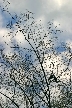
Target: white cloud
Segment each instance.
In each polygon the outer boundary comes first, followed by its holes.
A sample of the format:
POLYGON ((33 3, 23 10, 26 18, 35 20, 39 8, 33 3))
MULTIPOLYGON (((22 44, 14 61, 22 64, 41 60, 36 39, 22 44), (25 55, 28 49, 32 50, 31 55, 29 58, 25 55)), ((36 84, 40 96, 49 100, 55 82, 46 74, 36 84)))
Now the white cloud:
MULTIPOLYGON (((42 20, 41 24, 42 22, 45 26, 45 23, 49 21, 50 20, 54 19, 55 20, 53 22, 55 27, 57 25, 57 28, 61 29, 62 30, 67 30, 63 32, 65 33, 59 34, 59 36, 60 40, 65 42, 66 40, 66 43, 68 39, 69 40, 71 41, 72 39, 72 35, 71 37, 72 32, 71 28, 72 29, 71 25, 72 27, 72 16, 71 12, 72 6, 71 7, 72 2, 71 0, 67 1, 68 0, 52 0, 54 1, 46 0, 24 0, 18 1, 20 0, 14 0, 16 1, 9 0, 10 4, 9 7, 9 11, 11 12, 15 12, 19 14, 21 12, 25 12, 25 9, 29 9, 27 10, 31 11, 35 13, 34 17, 35 15, 35 19, 37 22, 37 24, 40 19, 42 20), (59 24, 60 22, 60 25, 58 25, 59 24)), ((18 32, 17 37, 16 35, 15 40, 19 43, 21 41, 23 45, 26 45, 24 41, 24 38, 22 34, 18 32)), ((4 41, 2 37, 1 37, 3 35, 4 32, 6 34, 7 33, 6 30, 0 30, 0 34, 1 41, 0 42, 3 41, 4 41)), ((6 38, 4 38, 6 42, 7 41, 9 44, 9 40, 8 37, 6 41, 6 38)), ((3 24, 2 18, 3 17, 0 17, 2 22, 3 24)), ((3 1, 1 0, 0 0, 1 3, 3 1)))
POLYGON ((54 0, 55 2, 58 6, 60 8, 67 3, 67 0, 54 0))
MULTIPOLYGON (((11 0, 9 0, 10 3, 9 8, 10 12, 14 12, 13 13, 15 12, 19 14, 21 12, 25 12, 25 9, 29 9, 27 10, 34 12, 35 14, 34 16, 36 20, 41 18, 43 22, 44 23, 45 23, 50 20, 51 21, 53 19, 61 24, 62 29, 64 30, 66 29, 67 31, 71 31, 72 27, 71 28, 72 22, 72 13, 71 15, 72 5, 71 7, 72 2, 71 0, 67 1, 69 0, 51 0, 53 1, 47 0, 29 0, 31 1, 27 0, 23 0, 19 1, 20 0, 15 0, 14 2, 11 0)), ((66 38, 68 38, 67 36, 66 38)), ((0 1, 1 2, 2 0, 0 1)))

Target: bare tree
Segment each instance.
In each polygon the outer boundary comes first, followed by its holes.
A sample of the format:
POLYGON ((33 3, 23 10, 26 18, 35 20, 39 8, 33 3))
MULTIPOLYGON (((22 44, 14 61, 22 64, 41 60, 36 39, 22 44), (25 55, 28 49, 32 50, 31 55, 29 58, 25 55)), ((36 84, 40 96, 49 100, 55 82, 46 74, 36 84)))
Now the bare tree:
MULTIPOLYGON (((64 31, 58 30, 56 25, 55 27, 52 21, 49 21, 47 24, 47 29, 45 30, 41 23, 41 20, 38 25, 37 23, 39 22, 34 21, 33 14, 32 16, 33 13, 27 10, 25 13, 21 13, 19 17, 16 13, 15 16, 10 15, 12 14, 7 10, 9 9, 2 8, 2 11, 6 11, 10 16, 11 17, 11 21, 9 21, 6 27, 9 31, 7 35, 3 36, 3 38, 8 37, 6 38, 10 37, 10 41, 11 41, 10 47, 12 51, 12 53, 10 52, 7 54, 3 53, 5 52, 5 50, 4 46, 0 49, 1 66, 0 66, 2 70, 0 74, 1 80, 1 88, 0 92, 1 96, 0 95, 1 104, 4 108, 8 107, 13 108, 17 107, 18 108, 22 107, 25 108, 54 108, 55 104, 56 104, 58 99, 61 99, 61 93, 60 93, 64 86, 65 86, 66 89, 67 83, 67 73, 69 77, 70 75, 70 87, 71 87, 71 65, 72 65, 71 62, 72 55, 70 46, 67 45, 67 43, 59 43, 57 35, 58 34, 62 33, 64 31), (15 39, 18 35, 18 33, 21 33, 24 38, 24 42, 26 42, 26 45, 21 45, 22 41, 21 43, 20 39, 18 43, 15 39), (59 45, 59 46, 56 45, 60 44, 59 45)), ((6 46, 10 46, 9 45, 6 41, 5 44, 6 46)), ((64 108, 64 104, 63 102, 63 106, 64 108)), ((66 98, 68 96, 67 94, 66 98)), ((71 91, 72 87, 70 90, 71 91)))

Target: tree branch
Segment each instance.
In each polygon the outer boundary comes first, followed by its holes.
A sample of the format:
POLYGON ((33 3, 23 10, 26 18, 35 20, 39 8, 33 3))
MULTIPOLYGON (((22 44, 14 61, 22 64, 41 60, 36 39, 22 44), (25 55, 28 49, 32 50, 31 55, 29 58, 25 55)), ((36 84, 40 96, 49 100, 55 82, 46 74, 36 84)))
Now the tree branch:
POLYGON ((15 102, 9 97, 1 92, 0 93, 1 94, 7 98, 11 101, 13 101, 11 102, 15 104, 14 105, 18 108, 19 108, 19 105, 15 102))

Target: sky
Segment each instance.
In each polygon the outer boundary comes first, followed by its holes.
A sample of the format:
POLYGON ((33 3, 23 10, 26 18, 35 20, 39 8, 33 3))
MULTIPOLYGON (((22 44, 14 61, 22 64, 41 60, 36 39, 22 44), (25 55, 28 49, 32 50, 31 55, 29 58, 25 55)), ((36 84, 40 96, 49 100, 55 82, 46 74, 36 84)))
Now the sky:
MULTIPOLYGON (((58 33, 59 41, 64 42, 70 43, 72 49, 72 0, 8 0, 10 3, 8 7, 10 13, 14 15, 14 13, 18 13, 16 14, 20 15, 20 13, 24 13, 25 12, 25 8, 26 9, 34 13, 34 17, 37 22, 37 23, 41 23, 39 21, 41 20, 41 22, 44 26, 44 28, 46 28, 47 22, 51 21, 53 22, 53 26, 58 26, 58 29, 63 30, 63 33, 59 34, 58 33)), ((10 37, 6 38, 8 37, 4 37, 3 39, 3 35, 5 35, 10 31, 5 27, 6 21, 7 23, 10 19, 10 18, 7 13, 2 13, 0 10, 0 45, 4 45, 4 41, 8 42, 7 43, 11 45, 10 41, 10 37)), ((27 45, 27 43, 24 43, 23 38, 20 32, 19 35, 18 33, 16 38, 15 36, 15 38, 17 42, 21 41, 23 45, 27 45)), ((12 49, 9 49, 8 45, 5 50, 5 53, 11 50, 12 49)), ((3 4, 3 0, 0 0, 0 5, 2 6, 3 4)), ((8 4, 7 0, 5 1, 7 2, 4 2, 8 4)), ((55 61, 57 60, 54 57, 55 61)))
MULTIPOLYGON (((26 10, 26 9, 34 13, 33 18, 34 16, 35 21, 37 21, 37 23, 40 23, 40 19, 42 24, 43 24, 44 28, 46 28, 47 24, 47 22, 51 21, 53 22, 53 26, 57 26, 58 30, 59 29, 64 31, 60 34, 58 34, 59 40, 60 41, 65 43, 65 42, 69 43, 71 48, 72 48, 72 13, 71 9, 72 11, 72 5, 71 7, 72 1, 72 0, 16 0, 12 1, 14 0, 9 0, 9 4, 7 0, 0 0, 0 5, 2 6, 4 5, 5 7, 5 4, 8 4, 8 8, 9 12, 13 15, 16 13, 18 15, 20 15, 20 13, 24 13, 26 10), (2 2, 5 1, 4 3, 2 2)), ((9 44, 11 44, 10 41, 10 37, 4 37, 3 39, 3 35, 6 35, 9 31, 6 27, 6 22, 7 24, 10 19, 10 16, 6 13, 4 12, 3 14, 0 10, 0 44, 3 45, 4 45, 4 41, 5 41, 9 44)), ((14 41, 16 42, 17 41, 19 43, 21 41, 23 45, 27 45, 28 44, 23 41, 24 40, 24 36, 23 38, 21 33, 18 33, 17 36, 14 41)), ((12 50, 7 46, 5 51, 8 52, 10 50, 12 50)))
MULTIPOLYGON (((35 13, 34 17, 36 20, 40 20, 41 19, 44 24, 47 22, 52 20, 53 19, 54 19, 54 23, 55 25, 59 23, 62 25, 60 25, 61 29, 66 30, 67 33, 65 34, 64 32, 65 36, 62 38, 69 39, 69 38, 72 39, 71 37, 72 29, 71 31, 72 27, 72 19, 71 21, 72 17, 72 13, 71 9, 72 11, 72 5, 71 7, 72 1, 70 0, 19 0, 21 1, 16 0, 12 1, 14 0, 9 0, 10 3, 9 8, 10 12, 11 12, 15 13, 14 12, 18 13, 26 11, 24 10, 27 9, 32 12, 35 13)), ((0 19, 3 24, 2 15, 2 13, 0 16, 0 19)), ((0 0, 1 4, 2 2, 2 0, 0 0)))
MULTIPOLYGON (((65 42, 69 43, 71 48, 72 48, 72 12, 72 8, 71 3, 72 5, 72 0, 13 0, 15 1, 11 0, 7 1, 7 0, 0 0, 0 5, 2 6, 6 6, 4 5, 8 4, 8 8, 9 12, 13 15, 16 13, 18 15, 20 15, 20 13, 24 13, 26 10, 26 9, 34 13, 33 16, 35 20, 39 24, 41 19, 41 25, 42 23, 44 27, 46 30, 47 22, 51 21, 53 22, 53 26, 57 26, 58 29, 63 30, 63 32, 56 35, 59 37, 59 41, 65 43, 65 42), (4 1, 4 3, 2 2, 4 1)), ((6 23, 8 23, 10 19, 11 20, 9 15, 5 12, 0 11, 0 45, 5 45, 5 53, 9 53, 7 52, 11 51, 10 46, 7 46, 3 43, 6 41, 9 45, 13 45, 10 42, 11 37, 4 37, 3 39, 3 35, 6 35, 9 31, 6 27, 6 23)), ((22 42, 21 45, 25 46, 27 45, 29 49, 29 47, 27 43, 23 41, 24 39, 24 38, 21 33, 18 33, 16 37, 14 38, 14 42, 20 43, 20 41, 22 42)), ((64 52, 63 51, 62 49, 61 51, 61 48, 57 51, 61 52, 60 51, 64 52)), ((57 46, 59 46, 59 43, 57 43, 57 46)))
MULTIPOLYGON (((8 5, 9 11, 13 14, 15 13, 20 14, 20 12, 23 12, 24 14, 25 10, 26 9, 27 9, 32 12, 34 13, 34 17, 36 21, 42 20, 41 21, 43 25, 44 23, 45 28, 48 21, 53 21, 54 26, 58 26, 58 24, 60 24, 59 28, 61 29, 59 30, 63 30, 63 32, 59 37, 61 41, 70 42, 68 41, 72 42, 72 35, 71 37, 72 33, 72 11, 71 13, 72 8, 71 3, 72 5, 72 0, 19 0, 21 1, 17 0, 13 1, 14 0, 9 0, 10 4, 8 5)), ((4 14, 0 12, 0 28, 1 28, 0 32, 2 35, 2 31, 4 33, 6 33, 6 30, 4 26, 5 23, 8 19, 8 15, 5 14, 4 16, 4 14)), ((0 4, 3 4, 2 2, 4 1, 2 0, 0 0, 0 4)), ((8 4, 7 0, 6 1, 5 3, 8 4)))

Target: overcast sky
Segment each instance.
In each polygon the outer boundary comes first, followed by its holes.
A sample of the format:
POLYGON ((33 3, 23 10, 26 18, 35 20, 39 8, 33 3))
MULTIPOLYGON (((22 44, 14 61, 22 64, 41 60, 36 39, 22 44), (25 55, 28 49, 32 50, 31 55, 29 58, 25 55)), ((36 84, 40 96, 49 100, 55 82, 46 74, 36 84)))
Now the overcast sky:
MULTIPOLYGON (((72 11, 71 13, 72 7, 72 0, 16 0, 12 1, 14 0, 9 0, 10 4, 9 3, 8 8, 11 14, 17 13, 19 16, 20 12, 24 13, 25 11, 25 9, 27 9, 35 14, 34 15, 35 20, 39 22, 40 19, 46 29, 46 25, 48 21, 53 21, 53 25, 56 26, 58 26, 59 29, 64 31, 62 32, 64 33, 58 34, 58 36, 61 42, 63 41, 66 42, 70 42, 71 46, 72 44, 72 11)), ((3 38, 2 36, 7 34, 8 31, 9 30, 5 28, 5 24, 6 20, 8 23, 9 19, 6 13, 4 15, 0 10, 0 45, 2 44, 3 46, 5 40, 10 46, 10 37, 7 37, 3 38)), ((20 41, 21 41, 23 46, 25 45, 25 47, 27 43, 26 43, 22 40, 24 40, 24 35, 23 38, 21 33, 19 33, 18 33, 16 38, 15 36, 15 38, 17 42, 20 41)), ((3 3, 3 0, 0 0, 1 7, 3 4, 8 4, 7 0, 5 1, 7 2, 3 3)), ((7 52, 10 50, 11 50, 8 45, 5 49, 6 53, 7 52)), ((72 46, 71 47, 72 49, 72 46)))
MULTIPOLYGON (((72 0, 16 0, 12 1, 14 0, 9 0, 10 4, 9 5, 7 0, 5 0, 5 3, 3 3, 3 0, 0 0, 1 7, 2 6, 6 4, 8 4, 8 8, 11 14, 17 13, 19 16, 20 12, 24 13, 25 11, 25 9, 27 9, 35 14, 33 15, 35 19, 35 20, 39 22, 40 19, 41 21, 45 28, 46 28, 46 25, 48 21, 52 21, 54 26, 58 26, 58 29, 63 30, 63 33, 59 34, 58 35, 58 36, 60 40, 60 41, 69 42, 70 42, 71 46, 72 44, 72 10, 71 12, 72 8, 72 0)), ((7 17, 9 17, 7 13, 5 13, 3 14, 0 10, 0 40, 1 38, 0 43, 1 43, 5 40, 8 42, 9 42, 8 38, 7 41, 6 38, 3 40, 3 37, 2 36, 8 32, 8 29, 5 28, 5 22, 8 22, 9 20, 9 18, 7 17)), ((19 40, 19 36, 17 36, 18 41, 19 40)), ((20 38, 21 41, 24 39, 20 38)), ((19 35, 21 35, 20 33, 19 35)))
MULTIPOLYGON (((9 11, 14 13, 15 11, 18 15, 20 12, 25 12, 25 9, 27 9, 32 12, 35 13, 34 16, 35 20, 39 21, 41 19, 43 24, 45 25, 48 21, 52 21, 53 19, 54 25, 56 25, 60 23, 60 29, 61 29, 65 32, 63 32, 61 36, 60 34, 60 38, 65 41, 72 41, 72 10, 71 12, 72 8, 72 0, 9 0, 10 4, 8 7, 9 7, 9 11)), ((3 29, 2 27, 3 27, 5 20, 4 16, 5 18, 5 16, 2 15, 2 12, 0 15, 0 28, 2 28, 2 31, 1 29, 0 32, 1 34, 3 29)), ((0 4, 1 4, 3 0, 0 0, 0 4)), ((6 30, 5 31, 6 33, 6 30)))

